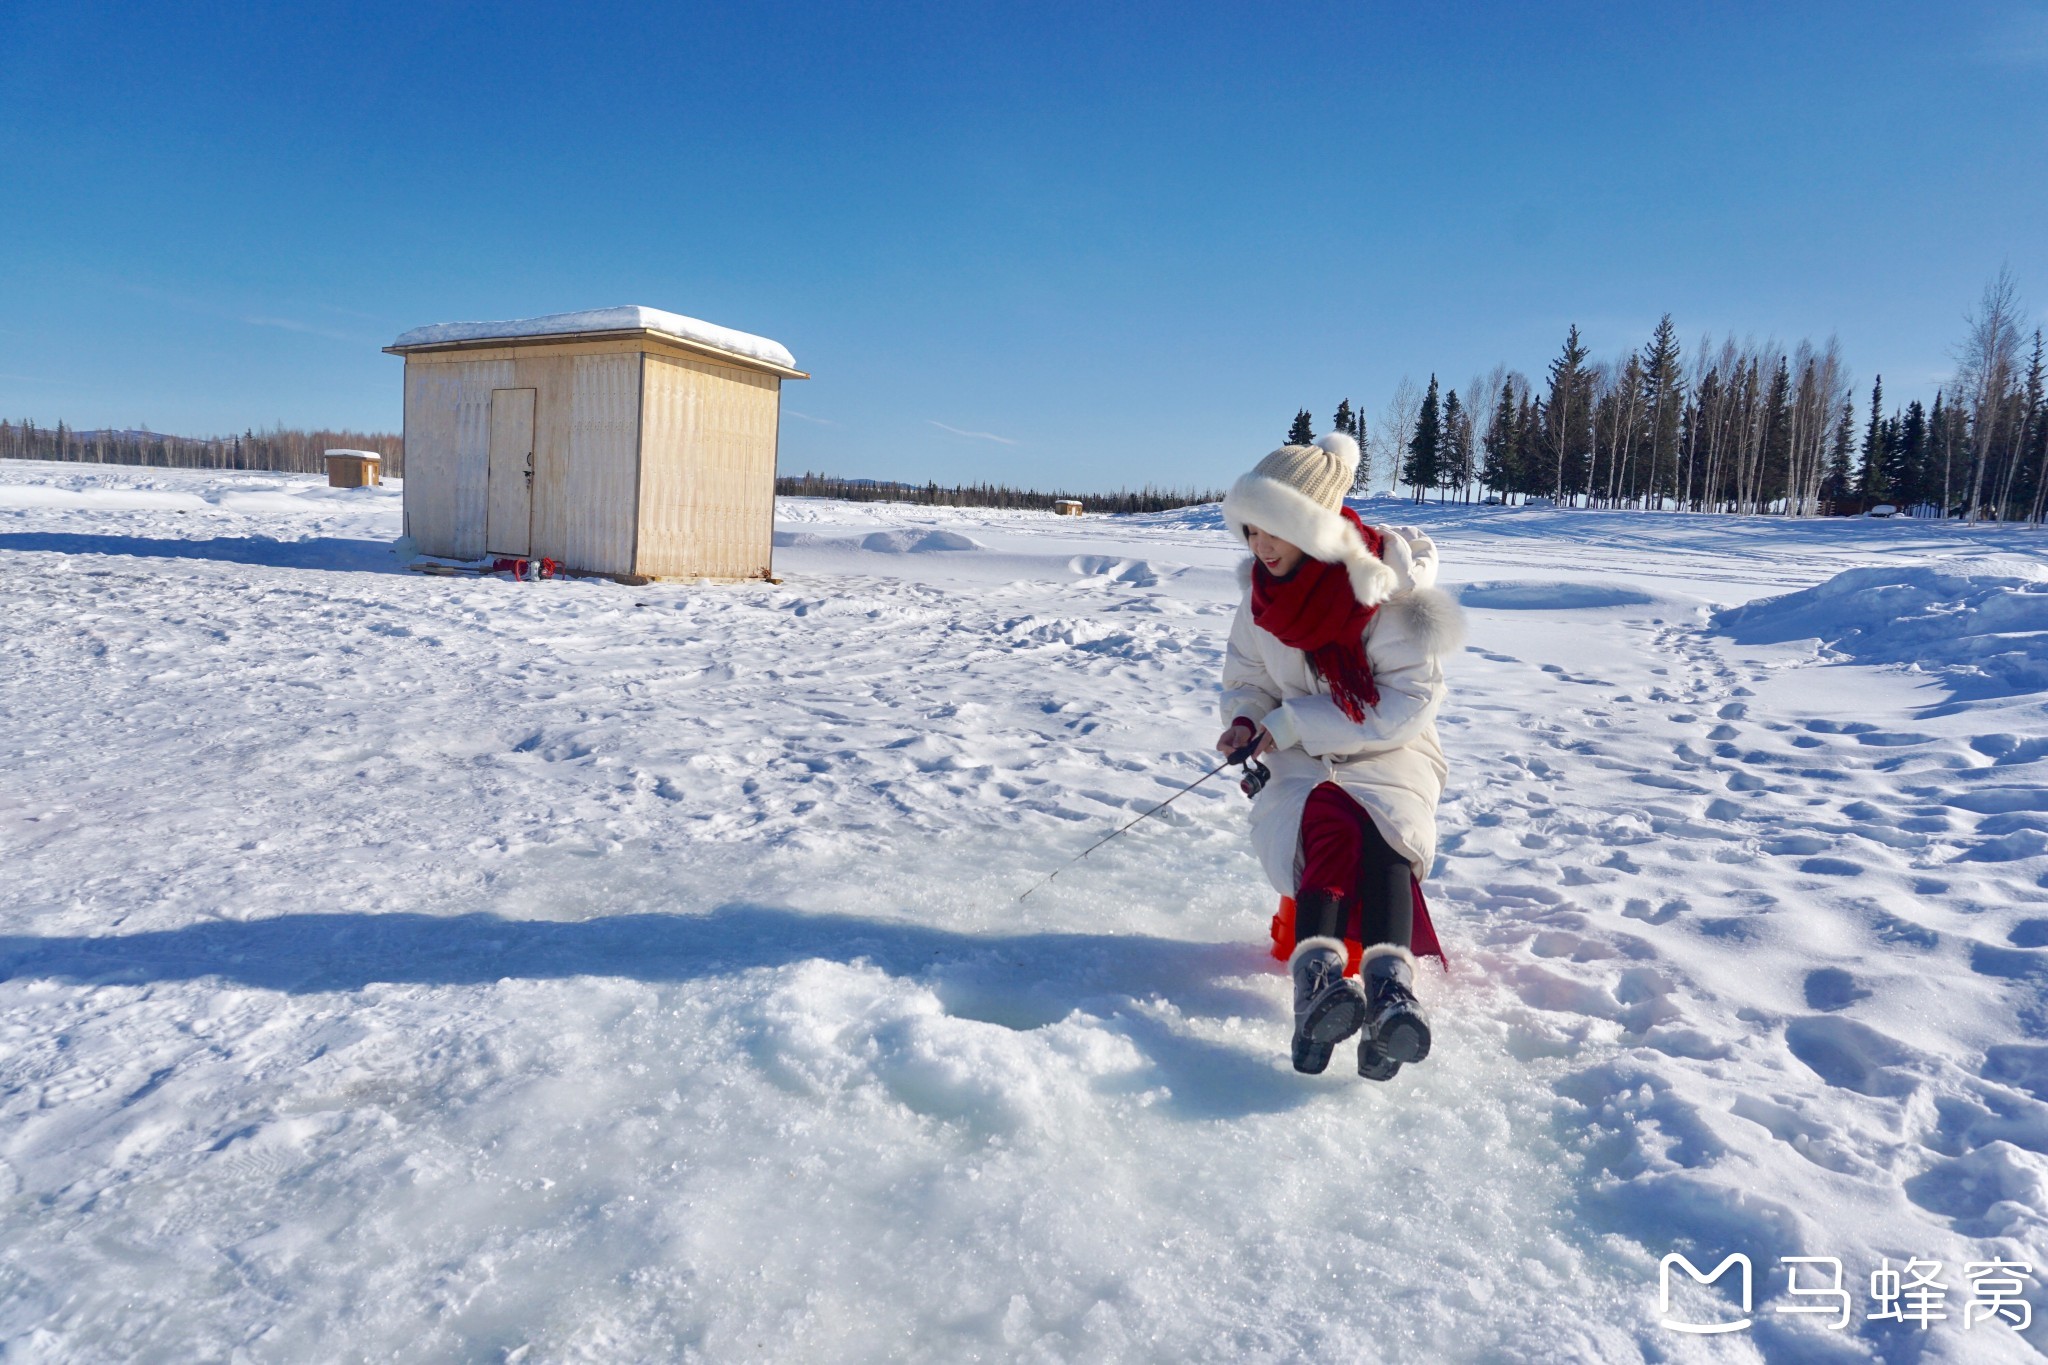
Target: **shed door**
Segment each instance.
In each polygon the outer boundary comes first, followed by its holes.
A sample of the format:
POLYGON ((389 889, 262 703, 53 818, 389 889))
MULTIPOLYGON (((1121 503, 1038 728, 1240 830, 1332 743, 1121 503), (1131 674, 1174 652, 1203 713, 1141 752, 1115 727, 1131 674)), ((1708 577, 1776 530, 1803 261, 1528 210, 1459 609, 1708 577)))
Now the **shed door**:
POLYGON ((534 467, 534 422, 536 389, 530 388, 492 390, 486 538, 486 553, 522 557, 529 554, 534 467))

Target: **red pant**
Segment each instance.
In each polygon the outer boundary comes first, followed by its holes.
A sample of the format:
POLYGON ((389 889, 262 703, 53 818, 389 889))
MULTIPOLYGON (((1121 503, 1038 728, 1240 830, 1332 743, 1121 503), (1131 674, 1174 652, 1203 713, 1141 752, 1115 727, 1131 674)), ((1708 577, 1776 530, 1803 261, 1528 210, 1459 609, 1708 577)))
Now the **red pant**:
MULTIPOLYGON (((1318 935, 1340 937, 1353 922, 1359 925, 1359 941, 1369 946, 1388 941, 1408 947, 1413 927, 1411 870, 1405 857, 1390 846, 1368 813, 1338 785, 1326 781, 1312 791, 1305 806, 1301 829, 1302 868, 1296 902, 1327 906, 1327 920, 1319 924, 1297 919, 1298 939, 1318 935), (1330 901, 1310 894, 1316 892, 1329 892, 1330 901)), ((1307 905, 1298 914, 1309 914, 1307 905)))

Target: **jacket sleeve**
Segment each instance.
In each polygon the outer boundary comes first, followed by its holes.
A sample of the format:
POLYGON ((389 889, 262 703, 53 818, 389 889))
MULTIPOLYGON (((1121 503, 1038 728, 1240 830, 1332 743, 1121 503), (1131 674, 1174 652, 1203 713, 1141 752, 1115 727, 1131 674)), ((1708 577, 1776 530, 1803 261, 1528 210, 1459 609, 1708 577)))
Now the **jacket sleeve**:
POLYGON ((1352 721, 1327 693, 1296 697, 1281 704, 1263 720, 1279 748, 1297 745, 1314 757, 1341 757, 1390 751, 1408 745, 1433 722, 1446 690, 1441 658, 1422 639, 1423 625, 1411 603, 1397 598, 1376 615, 1364 640, 1379 697, 1377 706, 1366 708, 1362 720, 1352 721))
POLYGON ((1254 640, 1249 601, 1241 603, 1234 617, 1227 645, 1223 671, 1220 705, 1224 726, 1229 727, 1240 717, 1262 722, 1279 706, 1281 690, 1270 676, 1259 656, 1254 640))
POLYGON ((1433 541, 1419 528, 1408 526, 1383 526, 1379 528, 1384 536, 1399 537, 1409 554, 1407 586, 1417 589, 1433 588, 1437 585, 1439 566, 1439 552, 1433 541))

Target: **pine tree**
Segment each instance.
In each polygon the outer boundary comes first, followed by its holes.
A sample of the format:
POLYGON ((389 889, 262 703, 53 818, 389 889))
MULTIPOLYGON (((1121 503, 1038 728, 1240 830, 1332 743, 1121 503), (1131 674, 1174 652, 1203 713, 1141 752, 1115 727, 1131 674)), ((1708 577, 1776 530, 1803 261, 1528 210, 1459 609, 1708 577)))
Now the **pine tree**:
POLYGON ((1517 425, 1517 403, 1513 382, 1502 385, 1500 400, 1484 434, 1484 458, 1480 475, 1482 483, 1492 492, 1504 499, 1519 486, 1519 433, 1517 425))
MULTIPOLYGON (((1764 431, 1759 502, 1764 507, 1788 492, 1782 485, 1782 476, 1787 467, 1791 435, 1791 379, 1788 359, 1781 354, 1764 403, 1764 431)), ((1785 509, 1790 514, 1789 500, 1785 509)))
POLYGON ((2042 332, 2038 327, 2034 334, 2030 365, 2024 388, 2024 396, 2015 446, 2015 457, 2022 473, 2022 490, 2017 501, 2028 506, 2027 520, 2040 521, 2044 501, 2048 496, 2048 392, 2044 392, 2044 352, 2042 332))
POLYGON ((1470 483, 1472 453, 1471 424, 1456 392, 1453 388, 1448 392, 1443 412, 1443 433, 1440 449, 1438 484, 1440 502, 1444 491, 1470 483))
POLYGON ((1348 398, 1341 401, 1333 419, 1332 431, 1356 437, 1356 432, 1350 403, 1348 398))
POLYGON ((1407 459, 1402 472, 1402 479, 1414 489, 1414 501, 1423 501, 1425 489, 1435 486, 1441 471, 1442 422, 1437 378, 1432 374, 1413 436, 1410 440, 1407 459))
POLYGON ((1592 376, 1585 363, 1590 353, 1582 343, 1575 324, 1570 327, 1562 352, 1548 368, 1549 391, 1545 406, 1544 435, 1553 495, 1562 499, 1568 486, 1576 490, 1590 449, 1592 376))
POLYGON ((1548 413, 1544 400, 1525 389, 1518 407, 1515 470, 1517 480, 1514 490, 1526 500, 1529 495, 1547 489, 1550 482, 1545 463, 1547 448, 1548 413))
POLYGON ((1285 444, 1306 446, 1313 443, 1314 435, 1311 416, 1305 408, 1298 411, 1286 437, 1285 444))
POLYGON ((1910 402, 1898 428, 1897 439, 1888 446, 1888 462, 1885 472, 1885 483, 1890 498, 1904 511, 1928 500, 1925 469, 1928 424, 1925 409, 1918 399, 1910 402))
POLYGON ((1361 497, 1370 497, 1372 493, 1372 438, 1366 434, 1366 407, 1361 402, 1352 412, 1352 436, 1358 437, 1358 477, 1352 480, 1352 492, 1361 497))
POLYGON ((1861 461, 1857 481, 1863 496, 1872 504, 1881 501, 1885 493, 1884 472, 1884 452, 1882 422, 1882 378, 1879 374, 1874 382, 1870 400, 1869 415, 1861 452, 1861 461))
POLYGON ((1367 423, 1363 405, 1361 404, 1351 410, 1348 432, 1358 444, 1360 457, 1350 494, 1354 496, 1370 496, 1374 467, 1372 444, 1369 440, 1367 423))
MULTIPOLYGON (((1884 424, 1882 435, 1882 452, 1881 473, 1887 473, 1896 467, 1899 459, 1898 453, 1903 442, 1903 421, 1901 415, 1895 412, 1884 424)), ((1900 502, 1901 494, 1899 486, 1886 477, 1883 483, 1883 502, 1897 506, 1900 502)))
POLYGON ((1840 410, 1829 459, 1820 489, 1820 496, 1835 514, 1842 514, 1852 486, 1853 476, 1850 464, 1850 457, 1854 441, 1854 411, 1852 403, 1845 401, 1840 410))
POLYGON ((1939 515, 1946 520, 1953 512, 1953 465, 1958 438, 1951 410, 1945 407, 1945 390, 1938 390, 1935 404, 1929 420, 1929 443, 1927 461, 1926 490, 1932 502, 1935 489, 1939 488, 1939 515), (1935 472, 1939 469, 1938 482, 1935 472))
POLYGON ((1649 425, 1649 464, 1643 484, 1654 505, 1668 491, 1676 493, 1680 422, 1685 387, 1681 369, 1681 353, 1670 314, 1664 314, 1644 352, 1641 364, 1645 414, 1649 425))

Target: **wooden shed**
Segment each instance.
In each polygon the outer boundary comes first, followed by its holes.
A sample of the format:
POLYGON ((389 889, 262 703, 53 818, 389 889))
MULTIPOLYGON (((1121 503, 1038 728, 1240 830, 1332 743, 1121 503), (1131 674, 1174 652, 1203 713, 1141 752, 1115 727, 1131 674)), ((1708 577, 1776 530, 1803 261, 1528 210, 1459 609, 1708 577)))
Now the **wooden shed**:
POLYGON ((354 488, 372 486, 380 484, 381 455, 373 451, 337 448, 323 451, 329 485, 338 488, 354 488))
POLYGON ((385 351, 404 357, 405 528, 424 554, 463 561, 501 556, 551 558, 567 571, 634 577, 762 578, 770 576, 780 387, 783 380, 807 378, 784 347, 772 341, 656 309, 630 306, 502 322, 441 324, 406 331, 385 351))

